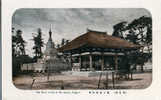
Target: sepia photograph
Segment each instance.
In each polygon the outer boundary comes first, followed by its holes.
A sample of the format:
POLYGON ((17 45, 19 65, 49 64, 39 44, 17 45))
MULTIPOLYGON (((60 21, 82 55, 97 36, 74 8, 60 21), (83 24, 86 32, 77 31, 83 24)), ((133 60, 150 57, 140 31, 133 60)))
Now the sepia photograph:
POLYGON ((16 88, 24 90, 96 90, 100 90, 137 89, 146 89, 151 85, 152 81, 152 17, 150 12, 143 8, 23 8, 15 11, 12 17, 12 81, 16 88))

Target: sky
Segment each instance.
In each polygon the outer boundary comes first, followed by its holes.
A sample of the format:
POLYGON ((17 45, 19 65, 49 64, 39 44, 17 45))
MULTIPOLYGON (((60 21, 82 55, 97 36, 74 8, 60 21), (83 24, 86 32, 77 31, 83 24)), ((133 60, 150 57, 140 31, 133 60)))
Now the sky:
MULTIPOLYGON (((93 30, 106 32, 110 35, 112 34, 113 30, 113 25, 123 21, 127 21, 129 23, 135 19, 140 17, 143 16, 151 16, 151 15, 146 9, 140 8, 78 8, 71 8, 69 9, 65 8, 59 9, 61 8, 45 9, 46 8, 38 9, 31 9, 27 8, 29 9, 19 9, 14 12, 12 19, 12 27, 14 27, 17 31, 18 29, 22 30, 23 34, 22 35, 24 39, 26 42, 26 47, 25 47, 27 55, 33 56, 33 52, 32 48, 34 44, 33 40, 32 42, 33 36, 32 32, 33 33, 37 33, 37 29, 40 28, 42 29, 43 36, 42 36, 44 43, 47 43, 49 35, 49 30, 51 27, 52 33, 52 38, 55 44, 61 43, 61 39, 64 38, 70 40, 72 40, 82 34, 86 33, 87 29, 91 29, 93 30)), ((45 46, 44 44, 43 51, 45 50, 45 46)))

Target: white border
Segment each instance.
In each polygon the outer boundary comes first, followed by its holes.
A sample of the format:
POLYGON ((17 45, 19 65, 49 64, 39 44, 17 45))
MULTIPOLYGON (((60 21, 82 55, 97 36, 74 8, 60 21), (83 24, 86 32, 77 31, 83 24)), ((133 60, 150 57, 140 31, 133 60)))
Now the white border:
POLYGON ((161 78, 160 80, 161 72, 161 11, 160 13, 161 7, 161 1, 157 0, 101 0, 76 0, 44 0, 2 0, 2 67, 3 91, 3 99, 6 100, 51 100, 55 99, 60 100, 65 100, 69 99, 72 100, 76 99, 81 100, 95 100, 99 99, 106 100, 104 99, 119 100, 117 99, 126 100, 137 100, 143 99, 150 100, 154 99, 159 100, 161 99, 160 92, 161 94, 161 78), (31 90, 20 90, 14 87, 12 83, 11 57, 11 21, 12 15, 15 11, 15 10, 21 8, 145 8, 149 10, 151 12, 153 20, 153 81, 151 86, 146 89, 131 90, 127 90, 128 93, 124 95, 116 95, 112 94, 110 95, 106 95, 88 94, 88 90, 83 90, 79 91, 82 93, 76 95, 74 94, 38 94, 37 95, 36 90, 29 91, 31 90))

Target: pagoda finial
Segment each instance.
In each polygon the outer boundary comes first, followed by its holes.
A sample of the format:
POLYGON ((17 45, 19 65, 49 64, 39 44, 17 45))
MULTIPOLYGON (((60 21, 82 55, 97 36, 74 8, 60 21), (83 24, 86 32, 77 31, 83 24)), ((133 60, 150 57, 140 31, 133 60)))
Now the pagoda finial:
POLYGON ((49 36, 50 39, 52 34, 52 33, 51 29, 52 25, 50 25, 49 36))

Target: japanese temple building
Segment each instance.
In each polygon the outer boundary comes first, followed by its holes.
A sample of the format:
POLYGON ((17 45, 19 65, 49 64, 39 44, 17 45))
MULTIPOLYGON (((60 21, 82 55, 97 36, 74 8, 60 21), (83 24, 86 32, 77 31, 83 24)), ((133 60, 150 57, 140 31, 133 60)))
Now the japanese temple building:
POLYGON ((90 30, 88 29, 86 33, 74 39, 65 45, 59 48, 58 47, 58 51, 63 53, 65 55, 70 55, 70 60, 72 68, 74 71, 87 70, 92 71, 96 70, 100 70, 102 71, 107 70, 111 68, 115 70, 118 70, 119 68, 119 62, 123 63, 122 62, 124 61, 119 61, 120 56, 121 57, 125 57, 129 54, 127 53, 134 51, 139 50, 140 46, 138 45, 136 45, 125 40, 120 38, 108 35, 107 34, 106 32, 102 32, 90 30), (111 62, 115 66, 109 66, 111 62), (75 64, 75 65, 73 64, 74 62, 75 64))

